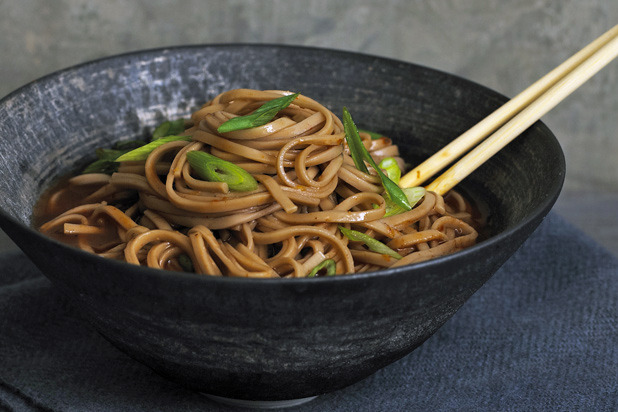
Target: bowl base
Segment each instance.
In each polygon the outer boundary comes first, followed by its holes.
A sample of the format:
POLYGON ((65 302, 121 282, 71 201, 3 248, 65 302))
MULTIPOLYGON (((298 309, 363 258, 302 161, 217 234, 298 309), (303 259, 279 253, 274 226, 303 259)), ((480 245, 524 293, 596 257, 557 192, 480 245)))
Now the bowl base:
POLYGON ((271 409, 286 408, 301 405, 314 399, 318 396, 314 396, 303 398, 275 401, 247 400, 223 397, 204 393, 205 396, 217 402, 228 405, 240 407, 262 409, 271 409))

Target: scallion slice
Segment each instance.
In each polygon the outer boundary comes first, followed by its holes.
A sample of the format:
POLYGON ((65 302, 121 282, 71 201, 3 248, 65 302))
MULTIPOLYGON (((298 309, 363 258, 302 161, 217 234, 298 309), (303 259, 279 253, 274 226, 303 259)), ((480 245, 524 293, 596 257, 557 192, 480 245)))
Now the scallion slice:
MULTIPOLYGON (((406 188, 402 189, 412 207, 416 205, 425 194, 426 190, 422 187, 414 187, 410 188, 406 188)), ((389 199, 386 199, 386 211, 384 217, 386 217, 402 213, 406 211, 398 205, 393 202, 389 199)))
POLYGON ((152 140, 157 140, 166 136, 179 135, 185 131, 185 119, 177 119, 179 120, 168 121, 164 122, 157 127, 154 131, 152 136, 152 140))
POLYGON ((99 148, 97 149, 96 150, 96 154, 99 159, 116 161, 115 160, 123 154, 128 152, 130 150, 121 150, 111 149, 99 148))
POLYGON ((82 172, 82 174, 97 173, 102 173, 111 175, 118 170, 118 163, 116 163, 115 159, 129 150, 121 150, 98 148, 96 150, 97 160, 86 166, 82 172))
POLYGON ((146 160, 151 152, 160 146, 167 143, 174 141, 190 141, 192 140, 191 136, 167 136, 153 141, 143 146, 137 148, 122 155, 116 159, 116 162, 133 161, 139 161, 146 160))
POLYGON ((314 267, 307 276, 308 277, 315 277, 321 270, 326 269, 326 276, 334 276, 336 273, 336 264, 334 260, 332 259, 326 259, 314 267))
POLYGON ((82 174, 98 173, 102 173, 110 175, 118 170, 118 163, 112 160, 102 159, 98 159, 87 166, 83 169, 82 174))
POLYGON ((123 141, 120 141, 115 143, 113 147, 113 149, 122 151, 124 153, 147 144, 147 142, 142 140, 127 140, 123 141))
POLYGON ((381 242, 361 232, 360 232, 340 226, 339 227, 340 231, 349 239, 352 241, 359 241, 365 243, 368 248, 372 251, 378 253, 387 255, 400 260, 402 256, 381 242))
POLYGON ((368 173, 368 169, 364 163, 365 160, 375 169, 382 182, 384 188, 388 197, 396 204, 405 210, 411 210, 411 206, 401 188, 384 174, 378 166, 362 143, 356 127, 347 108, 344 107, 342 120, 347 141, 351 156, 357 168, 364 173, 368 173))
POLYGON ((376 140, 386 136, 379 133, 371 131, 364 129, 358 129, 359 132, 361 132, 369 134, 372 140, 376 140))
POLYGON ((399 184, 401 176, 401 170, 395 158, 391 157, 386 157, 379 163, 379 168, 383 170, 386 174, 394 183, 399 184))
POLYGON ((256 189, 258 184, 254 177, 249 173, 240 167, 230 162, 226 161, 208 153, 200 151, 191 151, 186 154, 187 160, 190 165, 200 177, 208 181, 215 182, 222 182, 227 183, 230 190, 239 191, 251 191, 256 189))
POLYGON ((183 271, 191 273, 195 271, 194 268, 193 263, 191 259, 188 255, 184 254, 180 254, 178 257, 178 262, 181 267, 182 267, 183 271))
POLYGON ((368 174, 369 172, 364 162, 366 158, 365 152, 369 154, 367 150, 364 146, 360 137, 357 129, 347 108, 344 106, 342 120, 347 141, 351 156, 357 169, 368 174))
POLYGON ((252 113, 248 115, 235 117, 225 122, 218 127, 217 131, 223 133, 257 127, 266 124, 272 120, 278 112, 289 106, 299 95, 299 93, 295 93, 270 100, 261 106, 252 113))

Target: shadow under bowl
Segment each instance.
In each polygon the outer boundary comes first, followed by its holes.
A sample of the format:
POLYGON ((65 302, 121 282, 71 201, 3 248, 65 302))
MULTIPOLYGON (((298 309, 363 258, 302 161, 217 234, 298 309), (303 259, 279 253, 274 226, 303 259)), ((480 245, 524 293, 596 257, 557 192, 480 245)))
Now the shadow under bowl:
POLYGON ((405 267, 330 278, 265 280, 210 277, 141 268, 82 252, 41 235, 30 224, 35 201, 52 182, 90 160, 96 147, 108 147, 115 141, 148 134, 159 121, 185 116, 221 91, 236 88, 297 90, 339 113, 344 105, 350 109, 359 127, 379 131, 392 138, 410 164, 421 161, 507 101, 495 92, 459 77, 409 63, 348 52, 302 47, 242 44, 180 47, 131 53, 95 61, 57 72, 18 89, 0 102, 0 225, 48 278, 78 306, 104 337, 129 355, 172 380, 202 392, 225 398, 272 401, 310 397, 349 386, 411 352, 428 338, 517 250, 550 210, 561 189, 565 172, 564 154, 552 133, 539 121, 465 180, 459 187, 490 210, 486 238, 473 247, 446 257, 405 267))

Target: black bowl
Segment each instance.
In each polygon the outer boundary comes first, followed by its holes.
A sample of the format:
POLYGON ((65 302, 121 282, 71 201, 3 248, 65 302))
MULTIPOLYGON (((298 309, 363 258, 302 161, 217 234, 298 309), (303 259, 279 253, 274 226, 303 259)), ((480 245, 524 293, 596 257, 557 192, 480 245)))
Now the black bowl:
POLYGON ((410 164, 424 159, 507 100, 493 91, 459 77, 404 62, 348 52, 309 48, 265 45, 218 45, 180 47, 132 53, 87 63, 49 75, 10 94, 0 102, 0 225, 47 277, 75 303, 106 338, 123 351, 168 378, 201 392, 227 398, 270 401, 304 398, 343 388, 364 378, 405 355, 427 340, 516 251, 549 211, 560 192, 565 172, 563 152, 553 135, 540 121, 464 181, 460 188, 486 205, 490 212, 488 237, 472 248, 435 260, 399 268, 331 278, 264 280, 196 276, 142 268, 102 258, 66 246, 39 234, 31 225, 32 210, 41 192, 59 177, 88 161, 95 148, 148 132, 161 120, 183 116, 220 92, 231 88, 282 89, 298 91, 323 103, 337 113, 347 105, 360 127, 376 130, 393 138, 410 164))

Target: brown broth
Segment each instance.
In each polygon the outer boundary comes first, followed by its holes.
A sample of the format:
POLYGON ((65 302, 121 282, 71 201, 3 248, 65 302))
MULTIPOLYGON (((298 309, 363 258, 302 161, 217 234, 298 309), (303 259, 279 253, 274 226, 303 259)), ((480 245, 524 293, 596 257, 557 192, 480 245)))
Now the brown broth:
POLYGON ((76 175, 74 172, 60 178, 46 190, 40 196, 33 209, 32 222, 35 228, 39 228, 43 224, 64 212, 82 204, 83 199, 102 186, 101 184, 84 186, 70 185, 69 180, 76 175), (56 197, 53 202, 49 203, 55 195, 56 197))

